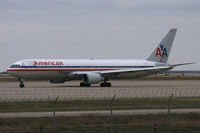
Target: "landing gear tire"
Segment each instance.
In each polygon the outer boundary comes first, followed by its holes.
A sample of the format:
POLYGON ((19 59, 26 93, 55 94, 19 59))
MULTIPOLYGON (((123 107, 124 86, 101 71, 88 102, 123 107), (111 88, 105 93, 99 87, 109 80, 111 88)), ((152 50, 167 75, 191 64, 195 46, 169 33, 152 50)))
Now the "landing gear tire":
POLYGON ((85 85, 85 84, 81 82, 80 85, 80 87, 84 87, 85 85))
POLYGON ((20 84, 19 88, 20 86, 20 88, 24 88, 25 85, 24 84, 20 84))
POLYGON ((91 85, 92 84, 86 83, 81 82, 80 85, 80 87, 90 87, 91 85))
POLYGON ((100 86, 103 87, 111 87, 111 83, 107 82, 109 83, 105 82, 103 83, 101 83, 100 86))

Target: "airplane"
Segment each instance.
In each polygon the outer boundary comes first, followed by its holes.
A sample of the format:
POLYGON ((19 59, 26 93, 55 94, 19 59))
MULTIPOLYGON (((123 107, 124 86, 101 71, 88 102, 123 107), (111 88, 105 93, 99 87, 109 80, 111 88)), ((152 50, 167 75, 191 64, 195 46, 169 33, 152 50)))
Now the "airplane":
POLYGON ((93 84, 100 84, 101 87, 111 87, 110 79, 123 78, 135 78, 142 77, 150 75, 167 71, 177 66, 191 64, 191 63, 176 64, 172 65, 167 63, 170 52, 174 39, 177 30, 176 28, 170 29, 168 33, 154 49, 152 53, 144 59, 27 59, 18 61, 13 64, 7 69, 7 73, 19 79, 19 83, 20 83, 19 87, 24 88, 24 79, 28 79, 47 80, 51 83, 63 83, 67 81, 78 79, 82 79, 82 82, 80 83, 80 87, 89 87, 93 84))

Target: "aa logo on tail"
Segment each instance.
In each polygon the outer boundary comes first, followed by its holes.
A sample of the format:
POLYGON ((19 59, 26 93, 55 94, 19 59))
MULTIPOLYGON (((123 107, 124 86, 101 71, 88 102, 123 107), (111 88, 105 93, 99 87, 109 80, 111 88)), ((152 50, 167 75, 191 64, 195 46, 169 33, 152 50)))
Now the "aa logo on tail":
POLYGON ((167 51, 166 47, 165 49, 163 44, 160 44, 160 48, 157 48, 156 54, 156 58, 157 56, 164 57, 164 56, 168 57, 167 51))

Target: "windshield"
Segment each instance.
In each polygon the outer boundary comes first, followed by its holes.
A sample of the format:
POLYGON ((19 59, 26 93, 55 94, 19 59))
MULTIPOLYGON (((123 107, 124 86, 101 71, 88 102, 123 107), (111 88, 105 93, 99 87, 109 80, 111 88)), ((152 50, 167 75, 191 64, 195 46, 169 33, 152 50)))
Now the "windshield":
POLYGON ((10 67, 12 68, 20 68, 20 65, 19 64, 15 64, 10 67))

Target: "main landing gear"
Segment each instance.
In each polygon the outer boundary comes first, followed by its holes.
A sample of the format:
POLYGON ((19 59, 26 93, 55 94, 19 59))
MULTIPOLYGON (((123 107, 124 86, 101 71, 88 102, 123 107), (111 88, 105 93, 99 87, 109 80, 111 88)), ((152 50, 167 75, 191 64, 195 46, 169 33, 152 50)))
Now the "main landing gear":
POLYGON ((19 79, 20 85, 19 86, 20 88, 24 88, 25 84, 24 86, 23 79, 19 79))
POLYGON ((90 87, 91 85, 92 84, 88 83, 81 82, 80 85, 80 87, 90 87))
POLYGON ((99 85, 102 87, 111 87, 111 83, 107 82, 104 82, 99 85))
MULTIPOLYGON (((111 87, 111 83, 107 82, 104 82, 100 84, 100 87, 111 87)), ((92 84, 88 83, 81 82, 80 85, 80 87, 90 87, 91 85, 92 84)))

